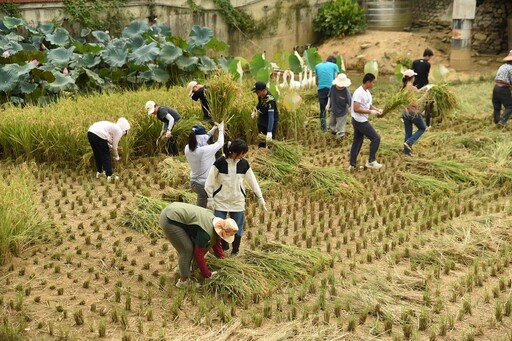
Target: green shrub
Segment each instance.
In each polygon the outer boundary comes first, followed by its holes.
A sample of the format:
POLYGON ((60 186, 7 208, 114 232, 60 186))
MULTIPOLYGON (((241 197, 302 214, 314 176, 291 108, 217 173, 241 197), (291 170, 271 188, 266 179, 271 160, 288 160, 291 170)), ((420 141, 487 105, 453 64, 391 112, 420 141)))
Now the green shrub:
POLYGON ((353 35, 362 32, 366 29, 366 18, 364 10, 353 0, 337 0, 328 2, 322 6, 314 20, 314 30, 322 35, 322 39, 326 39, 331 37, 335 37, 341 35, 353 35))

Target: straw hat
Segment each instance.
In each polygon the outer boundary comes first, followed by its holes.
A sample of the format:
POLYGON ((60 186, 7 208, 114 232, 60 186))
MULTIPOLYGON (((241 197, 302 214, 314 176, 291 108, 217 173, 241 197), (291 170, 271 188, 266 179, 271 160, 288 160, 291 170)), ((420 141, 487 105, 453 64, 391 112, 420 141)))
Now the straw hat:
POLYGON ((351 83, 350 79, 348 79, 347 75, 343 73, 340 73, 332 82, 333 85, 340 87, 348 87, 352 84, 351 83))
POLYGON ((229 243, 231 243, 234 241, 234 237, 238 229, 237 223, 231 218, 225 219, 225 220, 220 218, 214 217, 213 222, 214 228, 217 234, 224 240, 229 243), (222 221, 225 221, 224 226, 221 226, 221 224, 217 224, 222 221), (226 232, 232 232, 231 236, 226 236, 226 232))
POLYGON ((193 93, 193 89, 198 83, 196 81, 193 81, 189 82, 187 86, 188 94, 189 97, 192 97, 193 93))
POLYGON ((512 49, 507 56, 502 60, 504 61, 512 61, 512 49))

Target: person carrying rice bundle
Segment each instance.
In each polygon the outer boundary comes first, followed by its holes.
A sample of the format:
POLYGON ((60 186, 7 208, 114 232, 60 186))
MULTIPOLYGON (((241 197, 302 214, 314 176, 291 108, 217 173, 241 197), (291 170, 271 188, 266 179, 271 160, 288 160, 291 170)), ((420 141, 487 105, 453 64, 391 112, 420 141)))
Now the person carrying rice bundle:
POLYGON ((178 253, 178 264, 180 275, 175 287, 182 288, 187 287, 193 283, 190 279, 191 272, 190 269, 192 258, 194 258, 201 273, 204 278, 211 278, 218 273, 209 270, 205 260, 205 255, 209 248, 213 249, 214 253, 217 258, 224 258, 224 254, 221 243, 221 239, 229 243, 233 243, 234 237, 238 230, 238 226, 233 219, 223 219, 215 217, 211 210, 190 204, 178 202, 174 202, 163 209, 160 216, 160 225, 166 237, 171 243, 178 253))
POLYGON ((494 110, 493 113, 494 123, 502 127, 505 127, 512 112, 512 98, 510 88, 512 84, 512 49, 507 56, 503 60, 505 63, 500 66, 495 77, 495 83, 492 95, 492 102, 494 110), (501 115, 501 106, 505 107, 503 112, 501 115))
MULTIPOLYGON (((405 130, 404 147, 403 152, 405 155, 412 156, 412 145, 422 136, 426 129, 426 126, 421 113, 418 108, 418 101, 415 96, 409 105, 402 112, 402 118, 405 130), (417 127, 417 131, 413 133, 413 125, 417 127)), ((402 85, 402 89, 409 92, 417 93, 418 89, 413 84, 415 80, 416 73, 413 70, 409 69, 403 72, 402 85)))

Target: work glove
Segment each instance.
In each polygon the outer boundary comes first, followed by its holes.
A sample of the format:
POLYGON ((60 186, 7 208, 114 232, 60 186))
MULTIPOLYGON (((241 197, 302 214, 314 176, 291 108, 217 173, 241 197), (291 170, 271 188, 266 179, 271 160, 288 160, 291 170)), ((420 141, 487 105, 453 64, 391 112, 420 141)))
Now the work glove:
POLYGON ((165 134, 166 139, 167 138, 170 138, 171 136, 171 132, 169 131, 168 130, 165 134))
POLYGON ((207 201, 207 208, 213 211, 215 209, 214 200, 213 198, 208 198, 207 201))
POLYGON ((381 109, 377 109, 378 113, 377 117, 383 117, 384 115, 383 110, 381 109))
POLYGON ((267 142, 271 142, 272 140, 272 132, 267 132, 266 136, 266 140, 267 142))
POLYGON ((258 199, 258 203, 261 208, 265 211, 267 211, 266 205, 265 201, 263 197, 261 197, 258 199))
POLYGON ((216 124, 217 129, 218 127, 219 132, 223 132, 224 130, 224 121, 221 122, 216 124))
POLYGON ((379 111, 377 110, 372 110, 374 109, 370 110, 370 115, 375 115, 375 116, 379 115, 379 111))
POLYGON ((253 110, 251 114, 251 118, 254 119, 256 118, 257 114, 257 110, 256 108, 254 109, 253 110))
POLYGON ((114 157, 115 162, 116 161, 119 161, 121 159, 119 158, 121 157, 118 156, 114 157))
POLYGON ((207 279, 213 279, 214 277, 218 277, 218 272, 216 271, 212 271, 210 277, 207 279))

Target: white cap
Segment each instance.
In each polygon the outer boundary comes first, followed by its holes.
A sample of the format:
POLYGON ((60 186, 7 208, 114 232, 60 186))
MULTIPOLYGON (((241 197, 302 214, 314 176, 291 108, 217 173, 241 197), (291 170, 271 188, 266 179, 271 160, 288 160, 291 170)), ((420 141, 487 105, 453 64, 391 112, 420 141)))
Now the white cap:
POLYGON ((145 107, 149 115, 153 114, 155 110, 155 106, 156 104, 155 102, 150 100, 146 102, 145 107))

